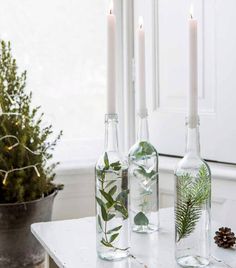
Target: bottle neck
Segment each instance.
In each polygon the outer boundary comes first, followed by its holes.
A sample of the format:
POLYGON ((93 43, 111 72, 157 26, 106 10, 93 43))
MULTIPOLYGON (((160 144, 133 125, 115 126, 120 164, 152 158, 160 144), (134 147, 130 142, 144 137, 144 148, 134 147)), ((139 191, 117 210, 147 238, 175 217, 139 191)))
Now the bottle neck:
POLYGON ((186 145, 186 154, 197 155, 195 156, 200 156, 200 145, 199 128, 199 122, 193 127, 191 127, 188 123, 188 119, 186 123, 187 128, 186 145))
POLYGON ((118 151, 118 115, 116 114, 106 114, 105 117, 105 150, 106 152, 111 151, 113 152, 118 151))
POLYGON ((143 116, 138 115, 138 125, 137 140, 138 142, 143 141, 149 141, 149 136, 148 119, 148 115, 146 114, 147 115, 143 116))

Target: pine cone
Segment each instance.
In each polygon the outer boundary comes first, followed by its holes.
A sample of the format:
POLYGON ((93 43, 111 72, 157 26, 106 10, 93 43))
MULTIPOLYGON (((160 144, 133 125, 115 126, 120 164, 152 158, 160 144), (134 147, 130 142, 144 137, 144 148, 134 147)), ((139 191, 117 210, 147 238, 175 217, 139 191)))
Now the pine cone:
POLYGON ((218 229, 220 230, 215 232, 216 236, 214 238, 215 242, 219 247, 228 248, 233 247, 236 243, 236 238, 234 233, 230 231, 232 230, 231 229, 227 227, 222 227, 218 229))

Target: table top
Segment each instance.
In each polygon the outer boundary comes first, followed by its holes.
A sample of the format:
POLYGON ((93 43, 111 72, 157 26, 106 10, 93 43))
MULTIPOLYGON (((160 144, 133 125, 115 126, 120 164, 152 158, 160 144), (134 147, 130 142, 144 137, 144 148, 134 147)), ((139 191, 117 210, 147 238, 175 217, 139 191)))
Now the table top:
MULTIPOLYGON (((139 234, 131 232, 131 254, 137 258, 135 259, 131 257, 125 260, 114 262, 103 261, 97 258, 96 249, 96 238, 95 217, 83 218, 74 220, 58 221, 43 223, 36 223, 31 226, 32 232, 46 250, 51 257, 60 268, 137 268, 141 267, 154 268, 175 268, 180 267, 175 263, 174 254, 174 220, 173 209, 160 209, 161 227, 159 231, 151 234, 139 234)), ((212 242, 212 262, 209 267, 220 268, 236 268, 236 249, 223 249, 218 247, 212 242)), ((222 226, 213 222, 211 230, 215 230, 222 226)))

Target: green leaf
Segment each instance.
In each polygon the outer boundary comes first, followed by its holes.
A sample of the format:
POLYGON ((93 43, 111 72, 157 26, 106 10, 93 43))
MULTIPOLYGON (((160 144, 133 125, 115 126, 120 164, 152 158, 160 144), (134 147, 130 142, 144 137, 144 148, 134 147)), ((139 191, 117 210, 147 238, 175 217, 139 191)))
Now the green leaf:
POLYGON ((109 204, 113 204, 114 202, 113 198, 112 197, 108 192, 107 194, 104 190, 100 190, 100 192, 104 198, 108 201, 109 204))
POLYGON ((104 246, 109 247, 113 247, 113 245, 108 242, 103 238, 102 238, 101 242, 104 246))
POLYGON ((108 221, 108 215, 105 207, 102 205, 101 207, 102 217, 104 221, 108 221))
POLYGON ((119 235, 119 233, 114 233, 116 234, 113 234, 110 238, 109 242, 112 243, 119 235))
POLYGON ((117 215, 113 214, 108 214, 107 219, 107 221, 109 221, 115 217, 117 215))
POLYGON ((119 171, 121 168, 121 164, 118 160, 117 162, 111 163, 110 166, 114 169, 112 170, 119 171))
POLYGON ((97 196, 95 197, 97 202, 100 206, 104 206, 105 208, 105 203, 98 197, 97 196))
POLYGON ((143 141, 144 142, 140 142, 139 144, 142 149, 142 154, 145 155, 149 155, 153 153, 153 147, 150 143, 143 141))
POLYGON ((143 226, 147 226, 149 223, 149 221, 145 214, 143 212, 139 212, 134 218, 134 222, 136 225, 143 226))
POLYGON ((124 205, 120 204, 116 204, 115 207, 116 210, 121 213, 124 220, 128 218, 128 211, 124 205))
POLYGON ((118 201, 124 204, 127 203, 127 199, 129 192, 129 190, 125 190, 121 192, 120 192, 117 197, 116 200, 117 201, 118 201))
POLYGON ((102 177, 102 174, 105 172, 102 170, 96 169, 96 172, 98 177, 102 177))
POLYGON ((137 172, 145 177, 152 179, 156 179, 156 177, 158 174, 159 173, 154 170, 152 170, 150 171, 145 169, 143 166, 139 165, 138 167, 140 168, 136 169, 137 172))
POLYGON ((109 166, 109 161, 107 152, 106 151, 104 155, 104 159, 105 169, 107 169, 108 171, 110 164, 109 166))
POLYGON ((98 179, 99 179, 101 183, 103 183, 105 179, 105 171, 103 170, 98 170, 96 169, 98 179))
POLYGON ((139 143, 139 151, 138 149, 135 153, 135 157, 137 158, 141 158, 145 157, 149 155, 152 155, 155 151, 154 147, 149 143, 145 141, 143 141, 139 143))
POLYGON ((116 185, 112 187, 108 193, 110 196, 113 196, 115 193, 117 189, 117 186, 116 185))
POLYGON ((102 230, 103 230, 102 225, 101 218, 99 214, 98 217, 98 222, 99 226, 101 229, 102 230))
POLYGON ((110 181, 106 184, 105 189, 111 186, 112 184, 116 182, 116 180, 112 180, 110 181))
POLYGON ((114 232, 118 232, 122 227, 122 226, 123 225, 119 226, 108 231, 107 234, 110 234, 114 232))

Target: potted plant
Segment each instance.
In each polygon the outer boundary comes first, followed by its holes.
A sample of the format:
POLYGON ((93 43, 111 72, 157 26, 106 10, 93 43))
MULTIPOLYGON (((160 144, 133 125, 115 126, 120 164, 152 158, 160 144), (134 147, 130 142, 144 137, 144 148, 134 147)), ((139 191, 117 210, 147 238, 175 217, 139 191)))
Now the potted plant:
POLYGON ((0 158, 0 267, 8 268, 39 267, 44 261, 44 250, 39 244, 30 232, 30 225, 35 222, 46 221, 50 221, 51 219, 53 201, 57 193, 63 186, 52 183, 55 176, 54 170, 58 163, 51 163, 52 156, 52 152, 55 148, 57 141, 61 138, 62 132, 53 140, 50 139, 52 132, 52 125, 42 127, 43 112, 39 114, 40 107, 32 108, 32 92, 25 92, 26 82, 26 71, 18 75, 16 61, 12 56, 10 43, 1 41, 0 48, 0 158))

